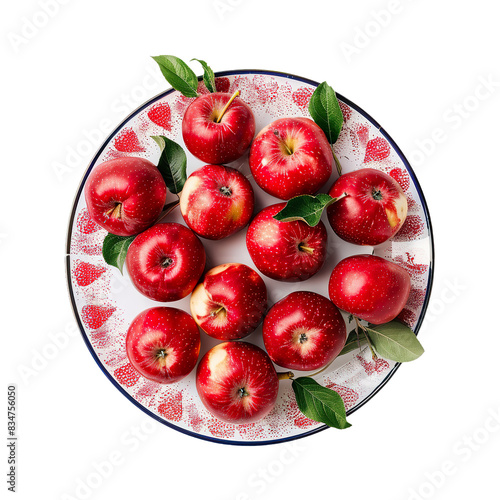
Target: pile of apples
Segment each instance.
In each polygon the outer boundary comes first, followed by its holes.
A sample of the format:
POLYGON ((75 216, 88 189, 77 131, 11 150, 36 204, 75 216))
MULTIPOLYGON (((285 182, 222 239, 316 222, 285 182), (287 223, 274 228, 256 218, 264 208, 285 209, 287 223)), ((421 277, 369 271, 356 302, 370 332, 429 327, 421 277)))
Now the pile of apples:
MULTIPOLYGON (((225 164, 240 158, 249 149, 249 166, 259 188, 281 200, 316 193, 330 178, 335 159, 324 131, 310 118, 296 117, 277 119, 255 135, 255 120, 251 108, 236 94, 216 92, 196 97, 183 116, 182 133, 186 149, 207 164, 190 175, 179 194, 179 206, 186 225, 158 221, 166 203, 167 185, 157 166, 145 159, 129 157, 105 161, 92 170, 84 190, 90 218, 114 235, 134 238, 127 251, 126 264, 131 281, 140 293, 157 302, 174 302, 191 294, 191 315, 174 307, 157 306, 139 313, 128 329, 126 348, 130 363, 146 378, 165 384, 177 382, 196 368, 196 386, 202 402, 215 417, 233 424, 251 423, 267 415, 275 405, 280 378, 290 378, 290 373, 278 374, 275 365, 291 370, 312 371, 328 365, 342 350, 346 342, 346 324, 338 308, 373 324, 383 324, 396 318, 407 302, 410 290, 410 275, 398 265, 373 255, 356 255, 340 261, 331 272, 328 298, 309 291, 293 292, 270 307, 265 283, 257 271, 241 263, 226 263, 205 272, 206 256, 200 237, 219 241, 247 227, 246 246, 257 270, 267 277, 284 282, 305 281, 319 271, 325 261, 328 230, 322 222, 312 227, 302 220, 280 221, 274 216, 286 206, 285 202, 268 206, 254 216, 254 191, 246 176, 225 164), (253 332, 262 321, 265 350, 240 340, 253 332), (199 362, 200 330, 221 342, 207 352, 199 362)), ((398 183, 383 172, 365 168, 340 176, 328 193, 339 200, 328 207, 328 220, 334 232, 343 240, 360 245, 377 245, 391 238, 403 225, 407 211, 407 199, 398 183)))

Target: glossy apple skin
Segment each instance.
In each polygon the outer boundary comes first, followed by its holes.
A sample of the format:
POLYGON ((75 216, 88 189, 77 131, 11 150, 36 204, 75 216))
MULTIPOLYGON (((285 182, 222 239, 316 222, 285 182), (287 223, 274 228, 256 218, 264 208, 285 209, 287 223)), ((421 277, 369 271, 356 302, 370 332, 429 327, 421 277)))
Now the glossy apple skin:
POLYGON ((128 330, 126 340, 126 347, 128 359, 134 368, 145 377, 156 382, 166 384, 177 382, 189 374, 197 363, 201 346, 199 330, 192 317, 184 311, 169 307, 154 307, 141 312, 133 321, 128 330))
POLYGON ((406 218, 407 212, 407 199, 398 182, 385 173, 374 169, 365 168, 340 176, 329 191, 330 196, 338 197, 347 192, 347 196, 329 206, 327 212, 330 224, 337 235, 348 242, 361 245, 379 245, 395 235, 402 226, 406 218))
POLYGON ((245 227, 252 217, 254 208, 254 194, 252 186, 246 177, 238 171, 230 167, 215 165, 206 165, 191 174, 185 184, 180 197, 180 210, 187 225, 195 232, 202 237, 213 240, 221 239, 231 235, 245 227))
POLYGON ((264 282, 257 272, 244 264, 230 263, 215 267, 206 273, 202 283, 198 284, 191 297, 191 312, 195 321, 209 336, 221 340, 233 340, 243 338, 255 330, 262 320, 267 308, 267 290, 264 282))
POLYGON ((157 167, 148 160, 132 157, 126 157, 103 162, 92 170, 85 184, 85 195, 88 211, 92 220, 111 233, 120 236, 129 236, 137 234, 148 228, 155 222, 162 211, 166 201, 167 189, 164 181, 157 167), (119 209, 113 210, 120 204, 119 209))
POLYGON ((200 96, 191 103, 184 114, 182 125, 182 131, 184 142, 188 150, 196 157, 209 164, 221 164, 231 162, 241 157, 249 147, 255 134, 255 121, 253 113, 249 106, 241 99, 236 97, 229 106, 219 123, 216 123, 216 118, 233 95, 229 93, 217 92, 200 96))
POLYGON ((286 200, 302 194, 314 194, 326 183, 332 174, 333 156, 331 148, 325 135, 321 128, 309 118, 298 117, 296 118, 281 118, 271 123, 259 132, 252 144, 249 157, 249 162, 253 177, 259 186, 268 193, 278 198, 286 200))
POLYGON ((269 311, 264 321, 263 328, 263 337, 266 350, 272 361, 278 365, 285 368, 306 371, 316 370, 326 365, 336 358, 343 348, 346 341, 346 327, 343 317, 335 305, 327 298, 314 292, 300 291, 290 294, 275 304, 269 311))
POLYGON ((253 220, 248 227, 246 240, 247 248, 254 263, 260 272, 273 279, 282 281, 293 282, 306 280, 318 272, 325 260, 327 243, 327 233, 324 225, 321 221, 316 227, 310 227, 303 221, 281 222, 273 218, 287 204, 281 203, 264 208, 253 220))
POLYGON ((129 247, 126 258, 126 265, 132 282, 138 291, 151 299, 162 302, 177 301, 190 294, 196 285, 204 270, 206 258, 204 247, 196 235, 189 229, 181 224, 173 223, 162 223, 154 226, 137 236, 129 247))
POLYGON ((266 416, 274 407, 278 393, 278 377, 270 359, 264 351, 255 345, 239 341, 220 343, 206 353, 198 365, 196 377, 196 386, 201 400, 209 412, 222 421, 233 424, 245 424, 255 422, 266 416))
POLYGON ((332 272, 329 283, 329 296, 333 303, 341 309, 373 324, 382 324, 391 321, 397 317, 404 307, 408 299, 411 286, 410 276, 408 272, 398 265, 377 256, 369 255, 356 255, 346 258, 338 263, 332 272))

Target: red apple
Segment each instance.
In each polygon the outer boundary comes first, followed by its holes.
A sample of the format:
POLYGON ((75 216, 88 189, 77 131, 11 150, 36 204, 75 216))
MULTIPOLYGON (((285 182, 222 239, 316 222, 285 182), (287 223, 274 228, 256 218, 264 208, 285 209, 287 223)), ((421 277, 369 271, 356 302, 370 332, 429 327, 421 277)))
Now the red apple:
POLYGON ((206 165, 190 175, 185 184, 180 196, 180 210, 187 225, 200 236, 214 240, 222 239, 238 231, 247 225, 253 213, 254 205, 254 195, 252 186, 246 177, 238 171, 230 167, 215 165, 206 165))
POLYGON ((154 226, 137 236, 129 247, 126 258, 126 264, 132 282, 139 292, 152 299, 158 301, 165 302, 178 300, 190 294, 196 285, 204 270, 206 258, 202 243, 192 231, 181 224, 173 223, 162 223, 154 226))
POLYGON ((326 183, 332 174, 333 154, 325 134, 315 122, 308 118, 296 117, 298 118, 282 118, 273 122, 259 132, 252 144, 249 157, 249 163, 254 179, 261 188, 268 193, 278 198, 286 200, 298 195, 315 193, 326 183))
POLYGON ((280 222, 272 217, 285 207, 285 202, 267 207, 258 214, 251 223, 247 232, 246 242, 249 253, 258 270, 267 276, 276 280, 293 282, 306 280, 315 274, 322 266, 326 257, 327 233, 324 225, 321 221, 316 227, 310 227, 303 221, 280 222))
POLYGON ((198 284, 191 297, 191 312, 197 324, 210 336, 220 340, 232 340, 244 337, 252 332, 260 323, 267 309, 267 290, 264 282, 257 272, 243 264, 231 263, 218 266, 207 272, 202 283, 198 284))
POLYGON ((126 157, 103 162, 92 170, 85 185, 85 195, 88 211, 92 220, 111 233, 120 236, 129 236, 137 234, 148 228, 155 222, 162 211, 166 201, 167 189, 161 174, 155 165, 149 161, 141 158, 131 157, 126 157))
POLYGON ((245 424, 254 422, 263 418, 272 410, 277 398, 279 381, 272 362, 264 351, 255 345, 244 342, 235 341, 218 344, 205 354, 198 366, 196 376, 196 384, 199 396, 204 405, 216 418, 232 424, 245 424))
POLYGON ((305 291, 299 291, 290 294, 275 304, 266 315, 263 326, 263 337, 266 350, 273 362, 285 368, 306 371, 315 370, 330 363, 342 350, 346 341, 346 327, 342 315, 332 302, 325 297, 316 293, 305 291))
POLYGON ((334 184, 328 193, 333 197, 340 197, 344 192, 348 195, 329 206, 327 210, 329 222, 337 235, 348 242, 361 245, 377 245, 389 239, 400 229, 406 219, 407 211, 407 199, 398 182, 388 175, 375 169, 365 168, 341 176, 334 184))
POLYGON ((255 119, 250 107, 234 94, 218 92, 200 96, 191 103, 184 114, 182 125, 182 132, 185 145, 192 154, 206 163, 215 164, 227 163, 240 158, 251 144, 255 131, 255 119))
POLYGON ((190 315, 179 309, 168 307, 154 307, 141 312, 133 321, 128 330, 126 341, 127 356, 133 367, 143 376, 154 381, 167 384, 179 381, 190 373, 195 366, 200 352, 200 334, 196 324, 190 315))
POLYGON ((403 309, 408 299, 411 285, 409 273, 398 265, 379 257, 371 255, 356 255, 346 258, 337 264, 331 275, 329 283, 329 294, 331 301, 341 309, 373 324, 383 324, 395 319, 403 309))

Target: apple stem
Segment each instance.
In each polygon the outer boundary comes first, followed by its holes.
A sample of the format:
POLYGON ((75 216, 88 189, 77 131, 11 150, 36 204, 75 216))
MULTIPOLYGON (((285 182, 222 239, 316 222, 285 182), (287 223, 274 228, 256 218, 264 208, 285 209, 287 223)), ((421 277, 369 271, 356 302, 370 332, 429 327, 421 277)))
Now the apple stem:
MULTIPOLYGON (((282 138, 281 143, 285 150, 287 155, 292 156, 294 152, 290 147, 285 140, 283 140, 282 138)), ((278 131, 278 135, 279 137, 279 133, 278 131)))
POLYGON ((121 219, 122 213, 122 204, 120 203, 118 203, 111 209, 106 212, 106 215, 112 218, 114 218, 121 219))
POLYGON ((337 157, 332 144, 331 147, 331 149, 336 167, 339 176, 343 175, 342 174, 342 168, 340 163, 338 157, 337 157))
POLYGON ((314 253, 314 249, 305 245, 305 244, 302 243, 298 245, 299 250, 307 253, 311 255, 314 253))
POLYGON ((220 306, 217 310, 212 312, 211 315, 213 316, 217 316, 221 311, 225 309, 224 306, 220 306))
MULTIPOLYGON (((280 147, 281 147, 285 150, 285 154, 289 155, 287 156, 292 156, 294 153, 293 143, 291 146, 287 140, 285 139, 283 139, 278 129, 275 129, 273 132, 276 137, 280 140, 280 147)), ((288 139, 289 142, 291 140, 289 139, 288 139)))
POLYGON ((224 107, 222 111, 217 118, 216 123, 220 123, 221 120, 223 116, 227 110, 230 105, 236 97, 240 94, 239 90, 236 90, 224 107))
POLYGON ((290 371, 286 372, 282 372, 278 373, 277 372, 278 380, 286 380, 293 379, 294 377, 294 373, 290 371))

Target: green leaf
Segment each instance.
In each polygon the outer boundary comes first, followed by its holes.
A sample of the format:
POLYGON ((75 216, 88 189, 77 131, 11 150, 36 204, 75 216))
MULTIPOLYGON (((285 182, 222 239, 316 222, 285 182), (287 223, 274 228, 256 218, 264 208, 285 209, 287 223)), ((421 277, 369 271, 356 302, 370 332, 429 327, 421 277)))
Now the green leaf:
POLYGON ((103 257, 106 263, 119 269, 123 275, 123 267, 129 246, 136 237, 135 235, 126 237, 124 236, 119 236, 109 233, 108 233, 105 238, 103 243, 102 252, 103 257))
POLYGON ((300 377, 293 380, 292 385, 298 406, 301 412, 307 417, 318 422, 322 422, 331 427, 342 429, 352 426, 346 421, 346 412, 344 403, 341 397, 337 392, 322 386, 310 377, 300 377))
POLYGON ((309 113, 313 119, 324 132, 330 144, 334 144, 337 140, 341 131, 343 123, 343 115, 336 95, 333 89, 325 81, 316 88, 310 99, 309 106, 309 113))
POLYGON ((198 95, 197 89, 198 83, 197 77, 187 64, 177 57, 169 55, 152 56, 159 66, 163 75, 173 88, 177 90, 187 97, 197 97, 198 95))
POLYGON ((159 146, 162 152, 158 164, 158 168, 163 177, 170 192, 177 194, 181 192, 187 179, 187 158, 183 149, 180 145, 164 136, 150 136, 159 146))
POLYGON ((299 220, 306 222, 311 227, 316 226, 320 221, 323 210, 331 204, 337 201, 345 196, 345 194, 340 197, 334 198, 325 193, 320 193, 316 196, 308 195, 303 195, 297 196, 289 200, 284 208, 273 217, 277 220, 284 222, 299 220))
POLYGON ((354 350, 359 348, 367 343, 366 337, 357 335, 356 330, 352 330, 349 334, 347 338, 345 346, 339 354, 339 356, 350 352, 354 350))
POLYGON ((366 329, 367 334, 376 351, 381 357, 398 362, 407 362, 412 361, 418 358, 423 354, 424 350, 413 331, 408 327, 398 321, 393 321, 380 325, 369 325, 366 329))
POLYGON ((216 89, 214 72, 211 68, 205 61, 194 58, 193 57, 192 61, 194 60, 199 62, 203 67, 204 71, 203 80, 206 87, 209 91, 209 92, 213 93, 217 91, 216 89))

